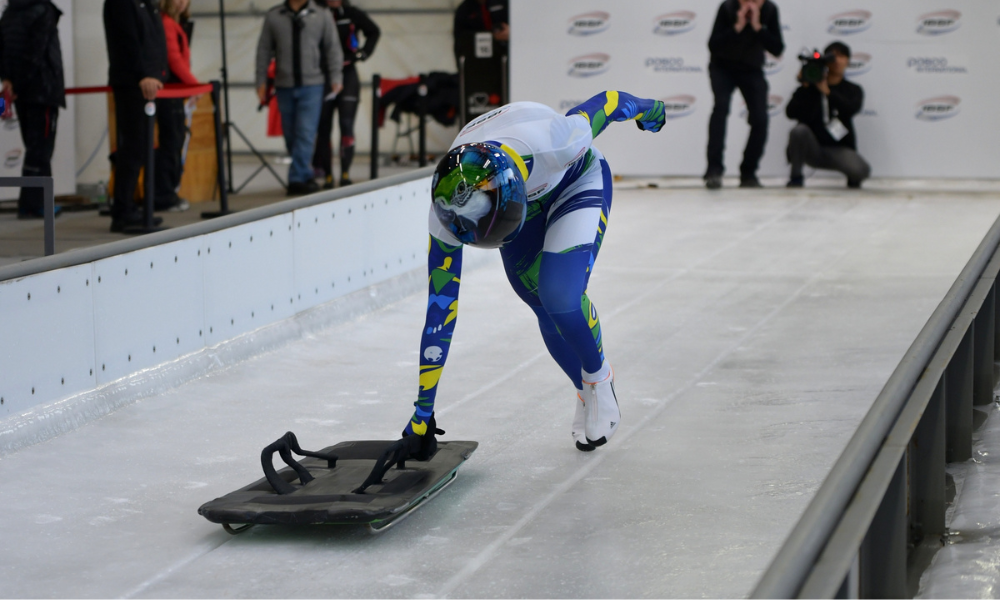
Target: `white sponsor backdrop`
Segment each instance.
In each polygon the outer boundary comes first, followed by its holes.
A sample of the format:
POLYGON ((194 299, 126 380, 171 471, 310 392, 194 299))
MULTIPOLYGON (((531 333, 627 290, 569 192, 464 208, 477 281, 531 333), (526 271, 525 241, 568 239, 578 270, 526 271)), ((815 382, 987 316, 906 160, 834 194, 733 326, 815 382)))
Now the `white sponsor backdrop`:
MULTIPOLYGON (((56 146, 52 162, 53 175, 55 179, 55 194, 74 194, 76 188, 75 173, 75 130, 74 107, 72 97, 67 97, 67 110, 60 110, 57 126, 56 146)), ((24 147, 16 120, 0 121, 0 177, 14 177, 21 176, 24 154, 24 147)), ((66 87, 72 87, 74 78, 73 27, 74 20, 72 0, 52 0, 64 13, 59 23, 59 34, 63 57, 64 76, 66 87)), ((0 199, 18 198, 19 190, 15 188, 0 188, 0 199)), ((6 8, 7 0, 0 0, 0 12, 6 8)))
MULTIPOLYGON (((853 55, 848 77, 864 88, 866 99, 863 112, 855 118, 860 152, 872 164, 874 177, 1000 178, 1000 76, 995 62, 1000 41, 1000 2, 976 0, 904 0, 804 2, 778 2, 786 48, 781 58, 769 57, 765 68, 770 86, 771 117, 768 143, 759 174, 766 176, 788 175, 784 152, 791 123, 783 111, 796 86, 800 52, 840 40, 852 47, 853 55)), ((612 125, 597 141, 616 173, 632 175, 701 175, 705 171, 708 121, 714 104, 707 72, 709 56, 707 45, 719 3, 689 0, 630 0, 616 4, 576 0, 511 0, 511 26, 516 38, 511 47, 511 99, 541 101, 563 112, 602 90, 613 89, 662 100, 668 105, 668 123, 659 135, 642 134, 632 126, 612 125)), ((731 104, 725 159, 728 174, 737 174, 748 132, 744 101, 737 90, 731 104)))

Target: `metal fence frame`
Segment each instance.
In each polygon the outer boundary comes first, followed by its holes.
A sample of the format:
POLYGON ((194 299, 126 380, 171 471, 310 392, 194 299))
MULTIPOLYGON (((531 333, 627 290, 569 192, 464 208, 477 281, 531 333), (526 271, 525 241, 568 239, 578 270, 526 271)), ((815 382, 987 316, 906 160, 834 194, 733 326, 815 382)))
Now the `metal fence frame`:
POLYGON ((44 239, 44 253, 46 257, 55 254, 54 229, 55 208, 54 203, 54 185, 52 176, 31 176, 29 177, 0 177, 0 187, 14 187, 25 188, 40 187, 43 191, 44 239))
POLYGON ((929 555, 941 546, 945 534, 946 462, 961 462, 971 458, 974 406, 991 403, 995 382, 994 361, 998 353, 996 282, 1000 266, 1000 219, 997 220, 908 350, 753 592, 751 598, 912 597, 924 563, 916 555, 929 555))

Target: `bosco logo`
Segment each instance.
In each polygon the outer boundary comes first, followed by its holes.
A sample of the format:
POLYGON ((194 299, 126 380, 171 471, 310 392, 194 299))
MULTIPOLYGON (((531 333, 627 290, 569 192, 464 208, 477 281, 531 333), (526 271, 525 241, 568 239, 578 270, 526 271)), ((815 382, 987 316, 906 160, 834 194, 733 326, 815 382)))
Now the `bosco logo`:
POLYGON ((610 13, 599 11, 595 11, 572 17, 569 21, 570 25, 568 31, 569 35, 586 36, 600 33, 610 28, 610 13))
POLYGON ((766 75, 773 75, 781 71, 782 67, 782 58, 773 56, 769 52, 765 52, 763 69, 766 75))
POLYGON ((864 10, 855 10, 834 15, 829 18, 828 32, 836 34, 847 35, 859 33, 869 29, 871 25, 872 13, 864 10))
POLYGON ((917 104, 918 110, 915 116, 917 119, 925 121, 938 121, 955 116, 959 111, 959 106, 961 99, 955 96, 946 95, 928 99, 922 101, 917 104))
POLYGON ((852 53, 845 75, 849 77, 861 75, 870 71, 872 58, 870 54, 861 52, 852 53))
POLYGON ((919 17, 916 31, 920 34, 930 36, 939 35, 949 33, 958 29, 960 25, 961 13, 955 10, 942 10, 925 14, 919 17))
POLYGON ((689 11, 677 11, 656 17, 655 21, 654 34, 658 35, 671 36, 687 32, 693 30, 695 26, 696 13, 689 11))
POLYGON ((676 119, 688 116, 694 113, 695 109, 696 98, 691 95, 676 95, 670 97, 660 99, 664 104, 665 117, 667 120, 676 119))
POLYGON ((595 76, 606 72, 609 68, 610 56, 607 54, 595 53, 574 58, 569 61, 570 67, 567 75, 574 77, 585 78, 595 76))

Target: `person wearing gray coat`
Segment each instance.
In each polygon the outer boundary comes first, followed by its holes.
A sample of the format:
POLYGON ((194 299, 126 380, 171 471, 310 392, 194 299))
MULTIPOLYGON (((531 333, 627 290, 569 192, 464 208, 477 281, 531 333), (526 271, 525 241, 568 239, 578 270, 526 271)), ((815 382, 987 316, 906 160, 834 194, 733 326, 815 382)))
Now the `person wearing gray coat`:
POLYGON ((286 0, 283 4, 274 7, 267 12, 257 47, 256 66, 256 85, 261 104, 265 103, 267 73, 271 60, 275 61, 275 88, 286 147, 292 159, 289 171, 288 195, 309 194, 320 189, 313 178, 311 160, 324 97, 338 94, 342 88, 343 51, 330 11, 316 5, 313 0, 286 0), (331 82, 328 90, 324 84, 327 80, 331 82))

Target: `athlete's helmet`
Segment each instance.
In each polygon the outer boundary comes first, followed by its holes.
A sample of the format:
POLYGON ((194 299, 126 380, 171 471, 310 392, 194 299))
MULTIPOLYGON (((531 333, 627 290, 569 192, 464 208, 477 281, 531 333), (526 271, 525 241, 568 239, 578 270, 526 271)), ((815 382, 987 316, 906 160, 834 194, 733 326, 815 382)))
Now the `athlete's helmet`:
POLYGON ((488 143, 472 143, 458 146, 447 153, 438 164, 432 180, 433 207, 437 217, 444 227, 463 243, 482 248, 495 248, 514 238, 520 230, 525 220, 527 201, 521 168, 515 163, 515 159, 496 146, 488 143))

